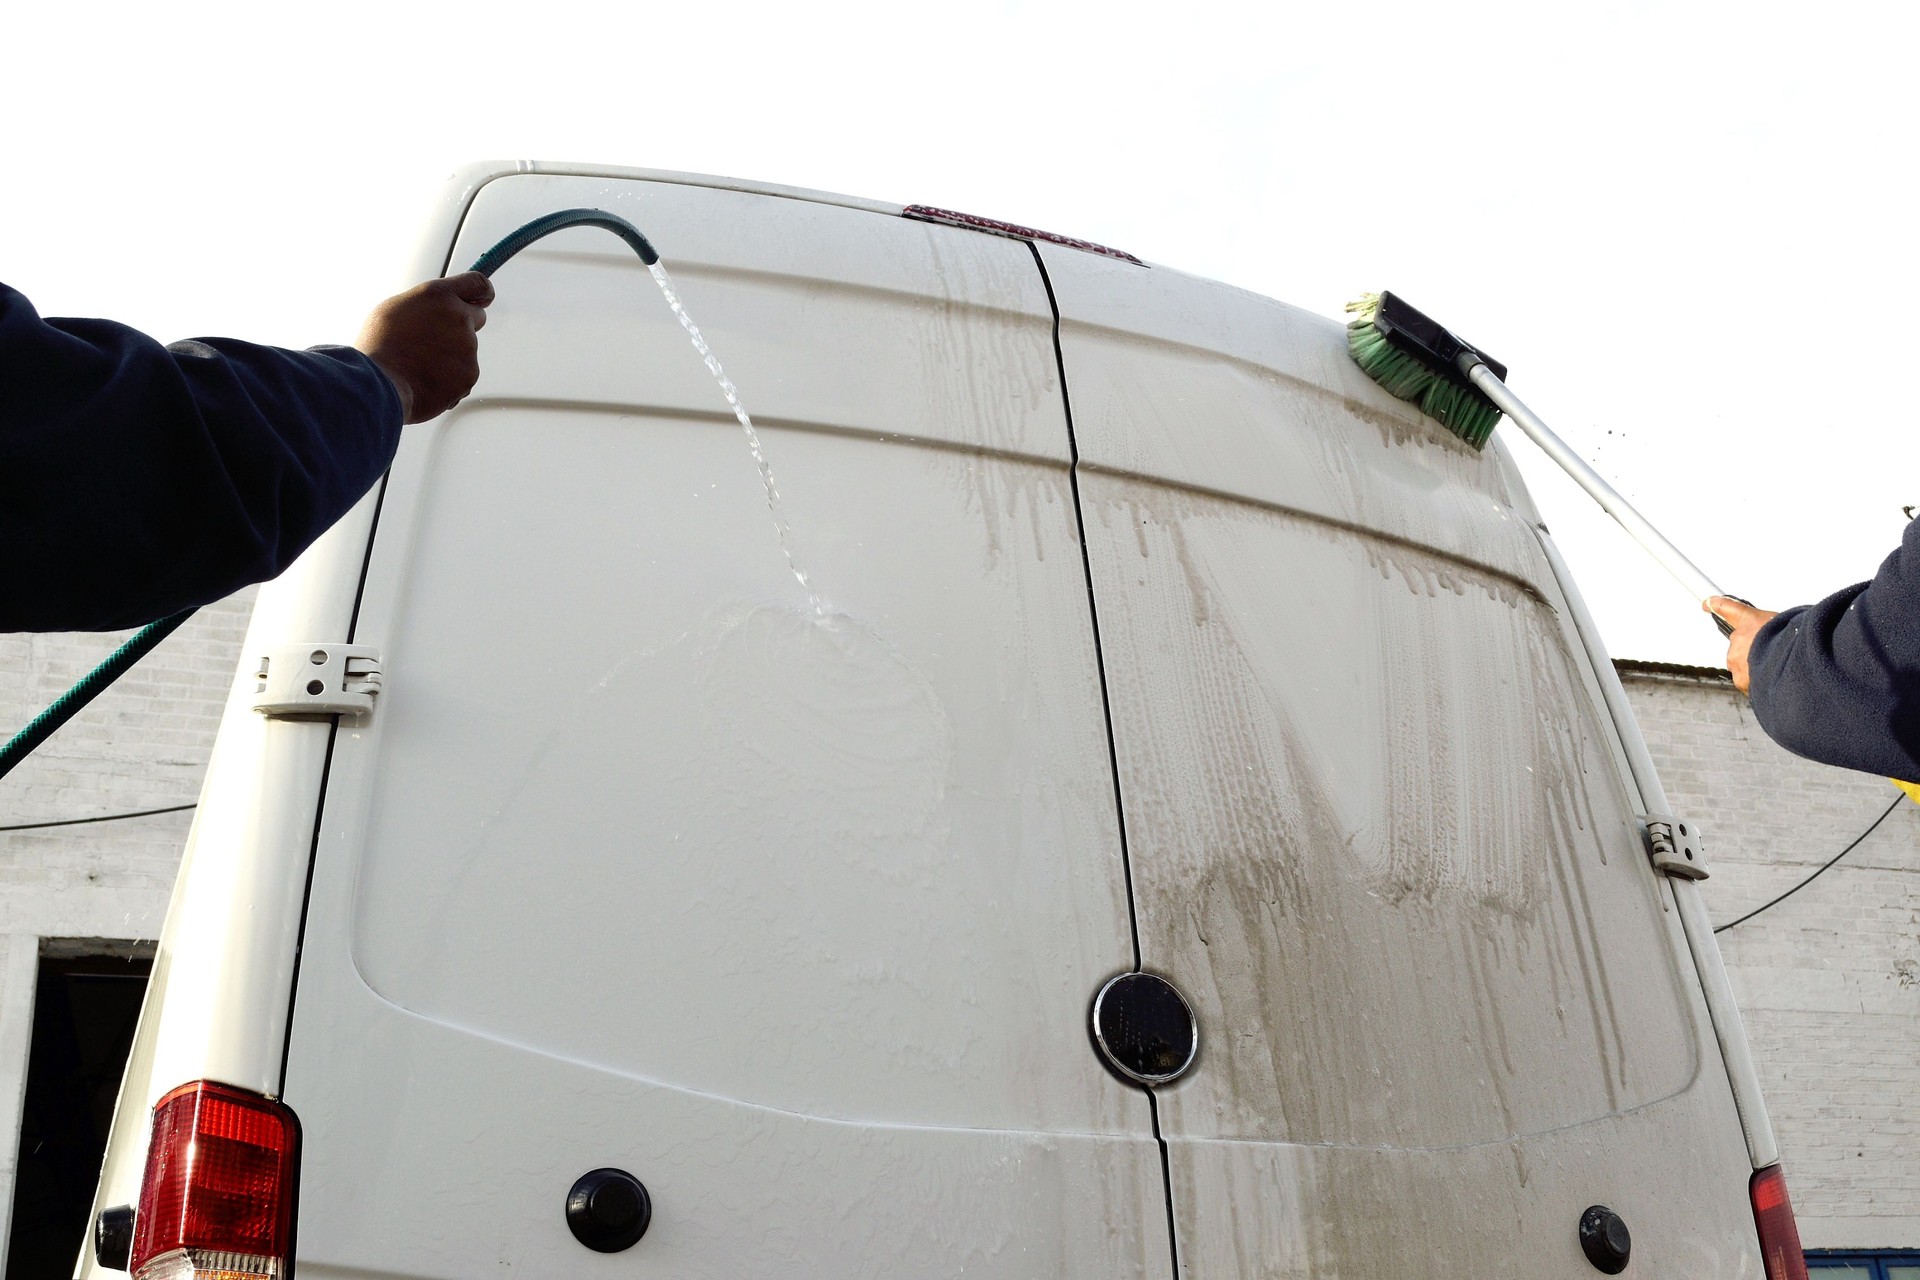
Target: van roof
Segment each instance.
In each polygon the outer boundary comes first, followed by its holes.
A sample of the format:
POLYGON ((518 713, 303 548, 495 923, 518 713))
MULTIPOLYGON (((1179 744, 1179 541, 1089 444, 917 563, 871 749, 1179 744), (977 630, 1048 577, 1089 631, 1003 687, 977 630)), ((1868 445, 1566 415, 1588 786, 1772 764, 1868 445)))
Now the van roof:
POLYGON ((449 182, 470 197, 472 192, 496 178, 518 174, 593 177, 664 182, 812 202, 900 216, 907 206, 900 203, 860 198, 781 184, 680 171, 583 163, 528 160, 479 161, 456 169, 449 182))

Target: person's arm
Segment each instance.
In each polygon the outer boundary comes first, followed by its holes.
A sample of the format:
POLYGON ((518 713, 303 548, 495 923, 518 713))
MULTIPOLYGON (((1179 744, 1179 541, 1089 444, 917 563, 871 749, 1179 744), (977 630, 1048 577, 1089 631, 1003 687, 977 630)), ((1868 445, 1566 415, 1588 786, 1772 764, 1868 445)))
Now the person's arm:
POLYGON ((1772 614, 1717 597, 1709 607, 1733 626, 1728 659, 1737 684, 1747 688, 1757 722, 1777 743, 1796 753, 1821 762, 1895 778, 1920 779, 1920 522, 1910 523, 1900 548, 1887 558, 1871 581, 1851 586, 1815 604, 1772 614))
POLYGON ((112 630, 140 625, 276 575, 374 485, 393 457, 403 421, 421 421, 458 403, 477 375, 475 338, 492 286, 474 275, 430 282, 383 304, 370 319, 359 349, 326 346, 301 353, 226 339, 205 339, 164 346, 130 328, 101 320, 43 320, 20 294, 0 286, 0 630, 112 630))

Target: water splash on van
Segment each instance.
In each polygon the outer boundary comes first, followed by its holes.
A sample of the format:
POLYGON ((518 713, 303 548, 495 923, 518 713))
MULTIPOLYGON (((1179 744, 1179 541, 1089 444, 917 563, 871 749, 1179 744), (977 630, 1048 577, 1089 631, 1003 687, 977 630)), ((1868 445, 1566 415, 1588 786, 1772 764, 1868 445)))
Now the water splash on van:
POLYGON ((721 746, 710 768, 731 760, 747 766, 756 792, 780 811, 791 848, 811 832, 815 848, 844 848, 848 866, 885 881, 934 877, 925 861, 939 845, 929 834, 944 822, 947 787, 955 747, 948 713, 928 676, 878 632, 847 615, 812 616, 775 603, 715 611, 694 635, 699 645, 691 681, 700 698, 700 719, 721 746))
POLYGON ((690 338, 695 349, 718 384, 723 395, 745 433, 751 453, 760 472, 781 548, 791 572, 806 592, 815 617, 824 619, 827 615, 824 603, 792 553, 790 527, 781 508, 778 490, 760 438, 732 383, 678 297, 663 263, 655 262, 648 268, 674 314, 690 338))

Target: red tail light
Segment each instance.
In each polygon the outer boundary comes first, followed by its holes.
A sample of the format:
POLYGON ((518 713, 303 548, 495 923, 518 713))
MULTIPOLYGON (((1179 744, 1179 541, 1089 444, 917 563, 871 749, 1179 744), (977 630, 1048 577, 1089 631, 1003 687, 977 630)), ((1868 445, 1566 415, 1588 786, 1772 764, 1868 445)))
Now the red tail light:
POLYGON ((1777 1164, 1757 1171, 1750 1180, 1750 1194, 1763 1256, 1767 1280, 1809 1280, 1782 1167, 1777 1164))
POLYGON ((279 1280, 288 1274, 298 1162, 299 1123, 290 1109, 253 1093, 205 1081, 175 1088, 156 1104, 130 1262, 134 1280, 279 1280))

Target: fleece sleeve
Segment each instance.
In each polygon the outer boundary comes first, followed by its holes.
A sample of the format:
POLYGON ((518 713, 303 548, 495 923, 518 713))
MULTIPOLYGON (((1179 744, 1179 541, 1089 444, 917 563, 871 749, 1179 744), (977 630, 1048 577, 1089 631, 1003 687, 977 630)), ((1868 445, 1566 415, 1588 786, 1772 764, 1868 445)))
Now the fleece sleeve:
POLYGON ((1815 604, 1787 610, 1768 622, 1757 635, 1750 651, 1751 702, 1757 720, 1769 736, 1791 751, 1824 763, 1910 781, 1920 781, 1920 521, 1910 521, 1901 545, 1885 560, 1871 582, 1854 585, 1815 604))
POLYGON ((393 384, 366 356, 345 346, 292 351, 224 339, 199 339, 167 347, 123 325, 92 319, 42 319, 24 296, 0 284, 0 631, 121 629, 142 624, 275 576, 370 489, 392 460, 401 429, 402 406, 393 384))

